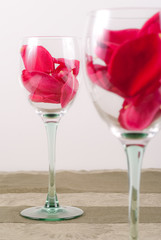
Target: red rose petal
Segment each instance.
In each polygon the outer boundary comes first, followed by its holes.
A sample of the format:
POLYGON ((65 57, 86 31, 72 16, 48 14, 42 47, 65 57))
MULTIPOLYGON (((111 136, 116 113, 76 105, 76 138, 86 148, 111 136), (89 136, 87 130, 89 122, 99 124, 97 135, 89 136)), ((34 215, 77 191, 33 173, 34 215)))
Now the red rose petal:
POLYGON ((120 44, 124 42, 129 40, 134 39, 136 38, 139 30, 137 29, 131 29, 117 30, 113 31, 115 30, 107 30, 106 28, 103 32, 102 36, 99 40, 99 42, 103 43, 108 45, 108 43, 114 43, 119 45, 120 44))
POLYGON ((34 93, 52 94, 54 93, 55 94, 60 95, 62 86, 63 86, 62 82, 61 82, 52 76, 49 75, 44 73, 36 72, 32 72, 30 73, 25 70, 23 70, 22 75, 22 81, 25 87, 29 92, 34 93))
POLYGON ((38 71, 42 72, 49 73, 53 72, 54 68, 53 59, 49 52, 43 47, 41 46, 37 46, 23 45, 21 49, 21 54, 24 64, 25 67, 28 72, 38 71))
POLYGON ((150 18, 143 26, 139 32, 139 34, 138 32, 139 36, 141 36, 147 34, 156 33, 160 33, 161 31, 161 19, 160 12, 157 13, 150 18))
POLYGON ((62 88, 61 94, 61 98, 60 100, 62 108, 66 107, 69 102, 73 99, 77 91, 79 86, 79 82, 78 81, 73 74, 69 74, 68 77, 68 79, 62 88))
POLYGON ((108 72, 107 71, 107 66, 103 66, 98 64, 93 64, 93 62, 91 61, 87 61, 86 66, 87 74, 91 81, 94 83, 107 90, 109 90, 109 86, 110 84, 107 77, 108 72))
POLYGON ((77 76, 79 72, 80 62, 77 60, 70 59, 60 58, 56 58, 58 59, 54 59, 54 63, 60 64, 60 67, 65 68, 65 67, 69 70, 67 71, 72 71, 75 76, 77 76))
POLYGON ((96 53, 97 57, 101 59, 108 65, 112 56, 114 52, 118 47, 119 45, 114 43, 110 43, 106 44, 99 42, 101 43, 97 43, 99 44, 97 45, 95 53, 96 53))
POLYGON ((69 73, 70 73, 67 68, 62 65, 59 65, 56 69, 54 73, 51 75, 56 78, 64 84, 67 80, 68 78, 69 73))
POLYGON ((152 122, 159 112, 161 114, 160 106, 161 104, 161 91, 155 91, 157 92, 145 96, 145 94, 141 95, 134 100, 125 100, 123 106, 124 107, 120 110, 120 114, 118 119, 122 127, 128 130, 139 131, 144 129, 148 127, 152 122))
POLYGON ((95 84, 96 84, 102 88, 108 91, 118 94, 118 95, 123 96, 122 92, 120 92, 120 90, 114 86, 113 86, 109 80, 108 68, 107 66, 103 66, 98 64, 93 64, 92 57, 88 56, 87 55, 86 68, 87 74, 90 80, 95 84))
POLYGON ((52 94, 45 94, 41 95, 41 93, 38 94, 34 93, 32 94, 30 94, 29 97, 31 101, 36 102, 52 103, 58 104, 59 102, 60 104, 60 95, 52 94))
POLYGON ((79 60, 72 60, 61 58, 53 58, 50 54, 44 47, 40 46, 36 46, 24 45, 21 50, 21 55, 26 69, 22 71, 22 75, 21 76, 23 84, 27 90, 31 93, 29 97, 31 101, 37 102, 54 103, 60 103, 64 107, 71 101, 75 94, 78 88, 78 82, 75 77, 79 72, 79 60))
POLYGON ((106 63, 109 64, 111 57, 114 52, 119 46, 122 43, 131 39, 132 39, 136 38, 138 31, 138 29, 128 29, 115 31, 111 30, 104 29, 102 36, 99 38, 96 49, 96 55, 106 63))
POLYGON ((110 82, 117 88, 127 97, 136 95, 140 91, 149 84, 153 84, 154 80, 159 81, 161 77, 161 40, 158 34, 150 34, 135 40, 129 41, 121 45, 120 46, 113 56, 110 62, 109 67, 110 82))

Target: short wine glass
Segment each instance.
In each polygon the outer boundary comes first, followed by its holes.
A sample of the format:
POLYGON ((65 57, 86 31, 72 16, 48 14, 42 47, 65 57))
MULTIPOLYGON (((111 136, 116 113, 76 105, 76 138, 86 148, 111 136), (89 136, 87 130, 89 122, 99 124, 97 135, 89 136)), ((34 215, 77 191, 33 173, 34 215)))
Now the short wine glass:
POLYGON ((136 9, 104 9, 91 12, 88 19, 84 40, 84 70, 87 77, 87 85, 94 104, 98 112, 108 125, 115 136, 120 140, 124 147, 127 157, 129 181, 129 212, 130 234, 130 240, 138 240, 139 203, 140 174, 143 155, 146 146, 150 139, 160 130, 161 124, 161 15, 159 9, 144 8, 136 9))
POLYGON ((24 39, 21 48, 21 84, 25 89, 30 103, 41 117, 45 125, 47 134, 48 144, 49 172, 49 182, 47 198, 44 206, 28 208, 22 211, 21 215, 27 218, 41 220, 51 221, 71 219, 82 215, 83 211, 79 208, 67 206, 59 206, 59 204, 56 192, 55 179, 55 155, 56 133, 59 122, 61 118, 67 111, 73 102, 79 87, 79 76, 80 62, 78 38, 72 37, 30 37, 24 39))

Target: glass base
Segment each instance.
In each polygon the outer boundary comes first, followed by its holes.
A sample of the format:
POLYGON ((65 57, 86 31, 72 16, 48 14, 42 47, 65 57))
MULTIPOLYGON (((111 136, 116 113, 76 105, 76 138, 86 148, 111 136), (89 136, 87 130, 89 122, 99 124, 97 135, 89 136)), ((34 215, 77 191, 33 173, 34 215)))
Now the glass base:
POLYGON ((20 213, 22 216, 30 219, 48 221, 56 221, 67 220, 79 217, 80 216, 84 213, 83 210, 80 209, 75 207, 65 206, 63 207, 52 208, 38 207, 33 207, 25 209, 20 213))

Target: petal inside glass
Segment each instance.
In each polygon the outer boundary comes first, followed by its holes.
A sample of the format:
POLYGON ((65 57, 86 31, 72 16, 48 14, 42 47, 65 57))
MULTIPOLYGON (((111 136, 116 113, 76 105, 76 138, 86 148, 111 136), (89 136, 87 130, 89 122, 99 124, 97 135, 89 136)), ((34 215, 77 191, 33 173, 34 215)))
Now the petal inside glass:
POLYGON ((39 113, 64 113, 71 104, 72 103, 79 88, 79 77, 80 63, 79 48, 77 39, 70 37, 32 37, 30 38, 26 38, 23 43, 21 49, 21 82, 23 86, 27 91, 29 102, 35 107, 39 113))
POLYGON ((89 18, 84 44, 85 52, 85 71, 88 78, 88 86, 95 105, 98 111, 106 122, 107 121, 113 133, 119 138, 123 138, 130 133, 145 133, 146 138, 151 137, 160 129, 160 122, 161 112, 160 108, 161 100, 161 44, 160 11, 156 9, 113 9, 109 10, 101 10, 92 12, 89 18))

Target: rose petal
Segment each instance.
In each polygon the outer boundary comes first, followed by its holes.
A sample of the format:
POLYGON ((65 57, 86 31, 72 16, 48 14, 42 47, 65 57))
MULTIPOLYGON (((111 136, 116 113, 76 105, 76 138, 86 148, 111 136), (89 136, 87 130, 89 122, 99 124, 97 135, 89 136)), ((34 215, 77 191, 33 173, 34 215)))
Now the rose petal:
POLYGON ((145 96, 145 94, 141 95, 134 100, 135 99, 130 100, 125 100, 123 106, 124 107, 120 110, 120 114, 118 119, 122 127, 128 130, 139 131, 144 129, 148 127, 152 122, 159 112, 160 115, 161 113, 160 107, 161 103, 161 91, 157 90, 156 92, 145 96))
POLYGON ((32 73, 25 71, 27 70, 23 70, 22 73, 22 81, 25 87, 28 91, 32 93, 51 94, 55 94, 60 95, 61 93, 61 89, 63 85, 62 82, 61 82, 54 77, 44 73, 36 72, 30 72, 32 73))
POLYGON ((104 29, 102 36, 99 39, 97 44, 96 51, 95 50, 97 57, 98 57, 103 60, 108 65, 111 58, 111 57, 120 44, 131 39, 132 39, 136 38, 138 31, 138 29, 132 29, 120 30, 116 31, 104 29))
POLYGON ((114 86, 113 86, 109 80, 108 68, 107 66, 103 66, 98 64, 93 64, 92 58, 91 56, 87 56, 86 64, 86 68, 87 74, 90 79, 93 83, 98 85, 100 87, 106 90, 117 94, 121 96, 123 96, 122 92, 120 92, 120 90, 114 86))
POLYGON ((72 71, 75 76, 77 76, 79 72, 80 62, 77 60, 70 59, 60 58, 56 58, 58 59, 53 59, 54 63, 59 64, 60 64, 60 68, 63 67, 61 68, 66 68, 69 70, 67 71, 72 71))
POLYGON ((93 64, 93 61, 88 61, 87 59, 86 68, 87 74, 91 81, 94 83, 107 90, 109 90, 109 84, 110 84, 107 77, 108 72, 107 71, 107 66, 103 66, 98 64, 93 64))
POLYGON ((118 30, 114 30, 116 31, 112 30, 104 29, 103 33, 100 39, 99 38, 99 42, 103 43, 107 45, 110 43, 114 43, 119 45, 124 42, 129 40, 134 39, 136 38, 139 30, 137 29, 130 29, 118 30))
POLYGON ((114 43, 110 43, 106 44, 100 42, 100 44, 99 42, 96 48, 96 51, 95 51, 98 58, 102 59, 107 65, 108 65, 113 54, 118 47, 119 45, 114 43))
POLYGON ((161 31, 161 19, 160 12, 158 12, 149 19, 148 20, 143 26, 139 32, 138 35, 141 36, 147 34, 156 33, 160 33, 161 31))
POLYGON ((45 94, 41 95, 41 93, 38 94, 34 93, 32 94, 30 94, 29 97, 31 101, 36 102, 52 103, 58 104, 59 102, 60 104, 60 95, 52 94, 45 94))
POLYGON ((66 67, 62 65, 59 65, 56 69, 54 73, 51 75, 56 78, 64 84, 67 80, 68 78, 69 73, 70 73, 66 67))
POLYGON ((69 74, 68 77, 68 79, 62 88, 61 94, 61 98, 60 100, 62 108, 66 107, 69 102, 73 99, 77 91, 79 86, 79 82, 78 81, 73 74, 69 74))
POLYGON ((49 52, 43 47, 41 46, 23 45, 21 49, 21 54, 24 64, 25 67, 28 72, 38 71, 42 72, 49 73, 53 72, 54 68, 53 59, 49 52))
POLYGON ((150 84, 153 84, 155 78, 155 81, 159 81, 161 77, 161 40, 158 34, 150 34, 134 40, 126 42, 119 47, 113 56, 110 62, 109 67, 110 82, 117 88, 127 97, 134 96, 145 87, 150 84))

